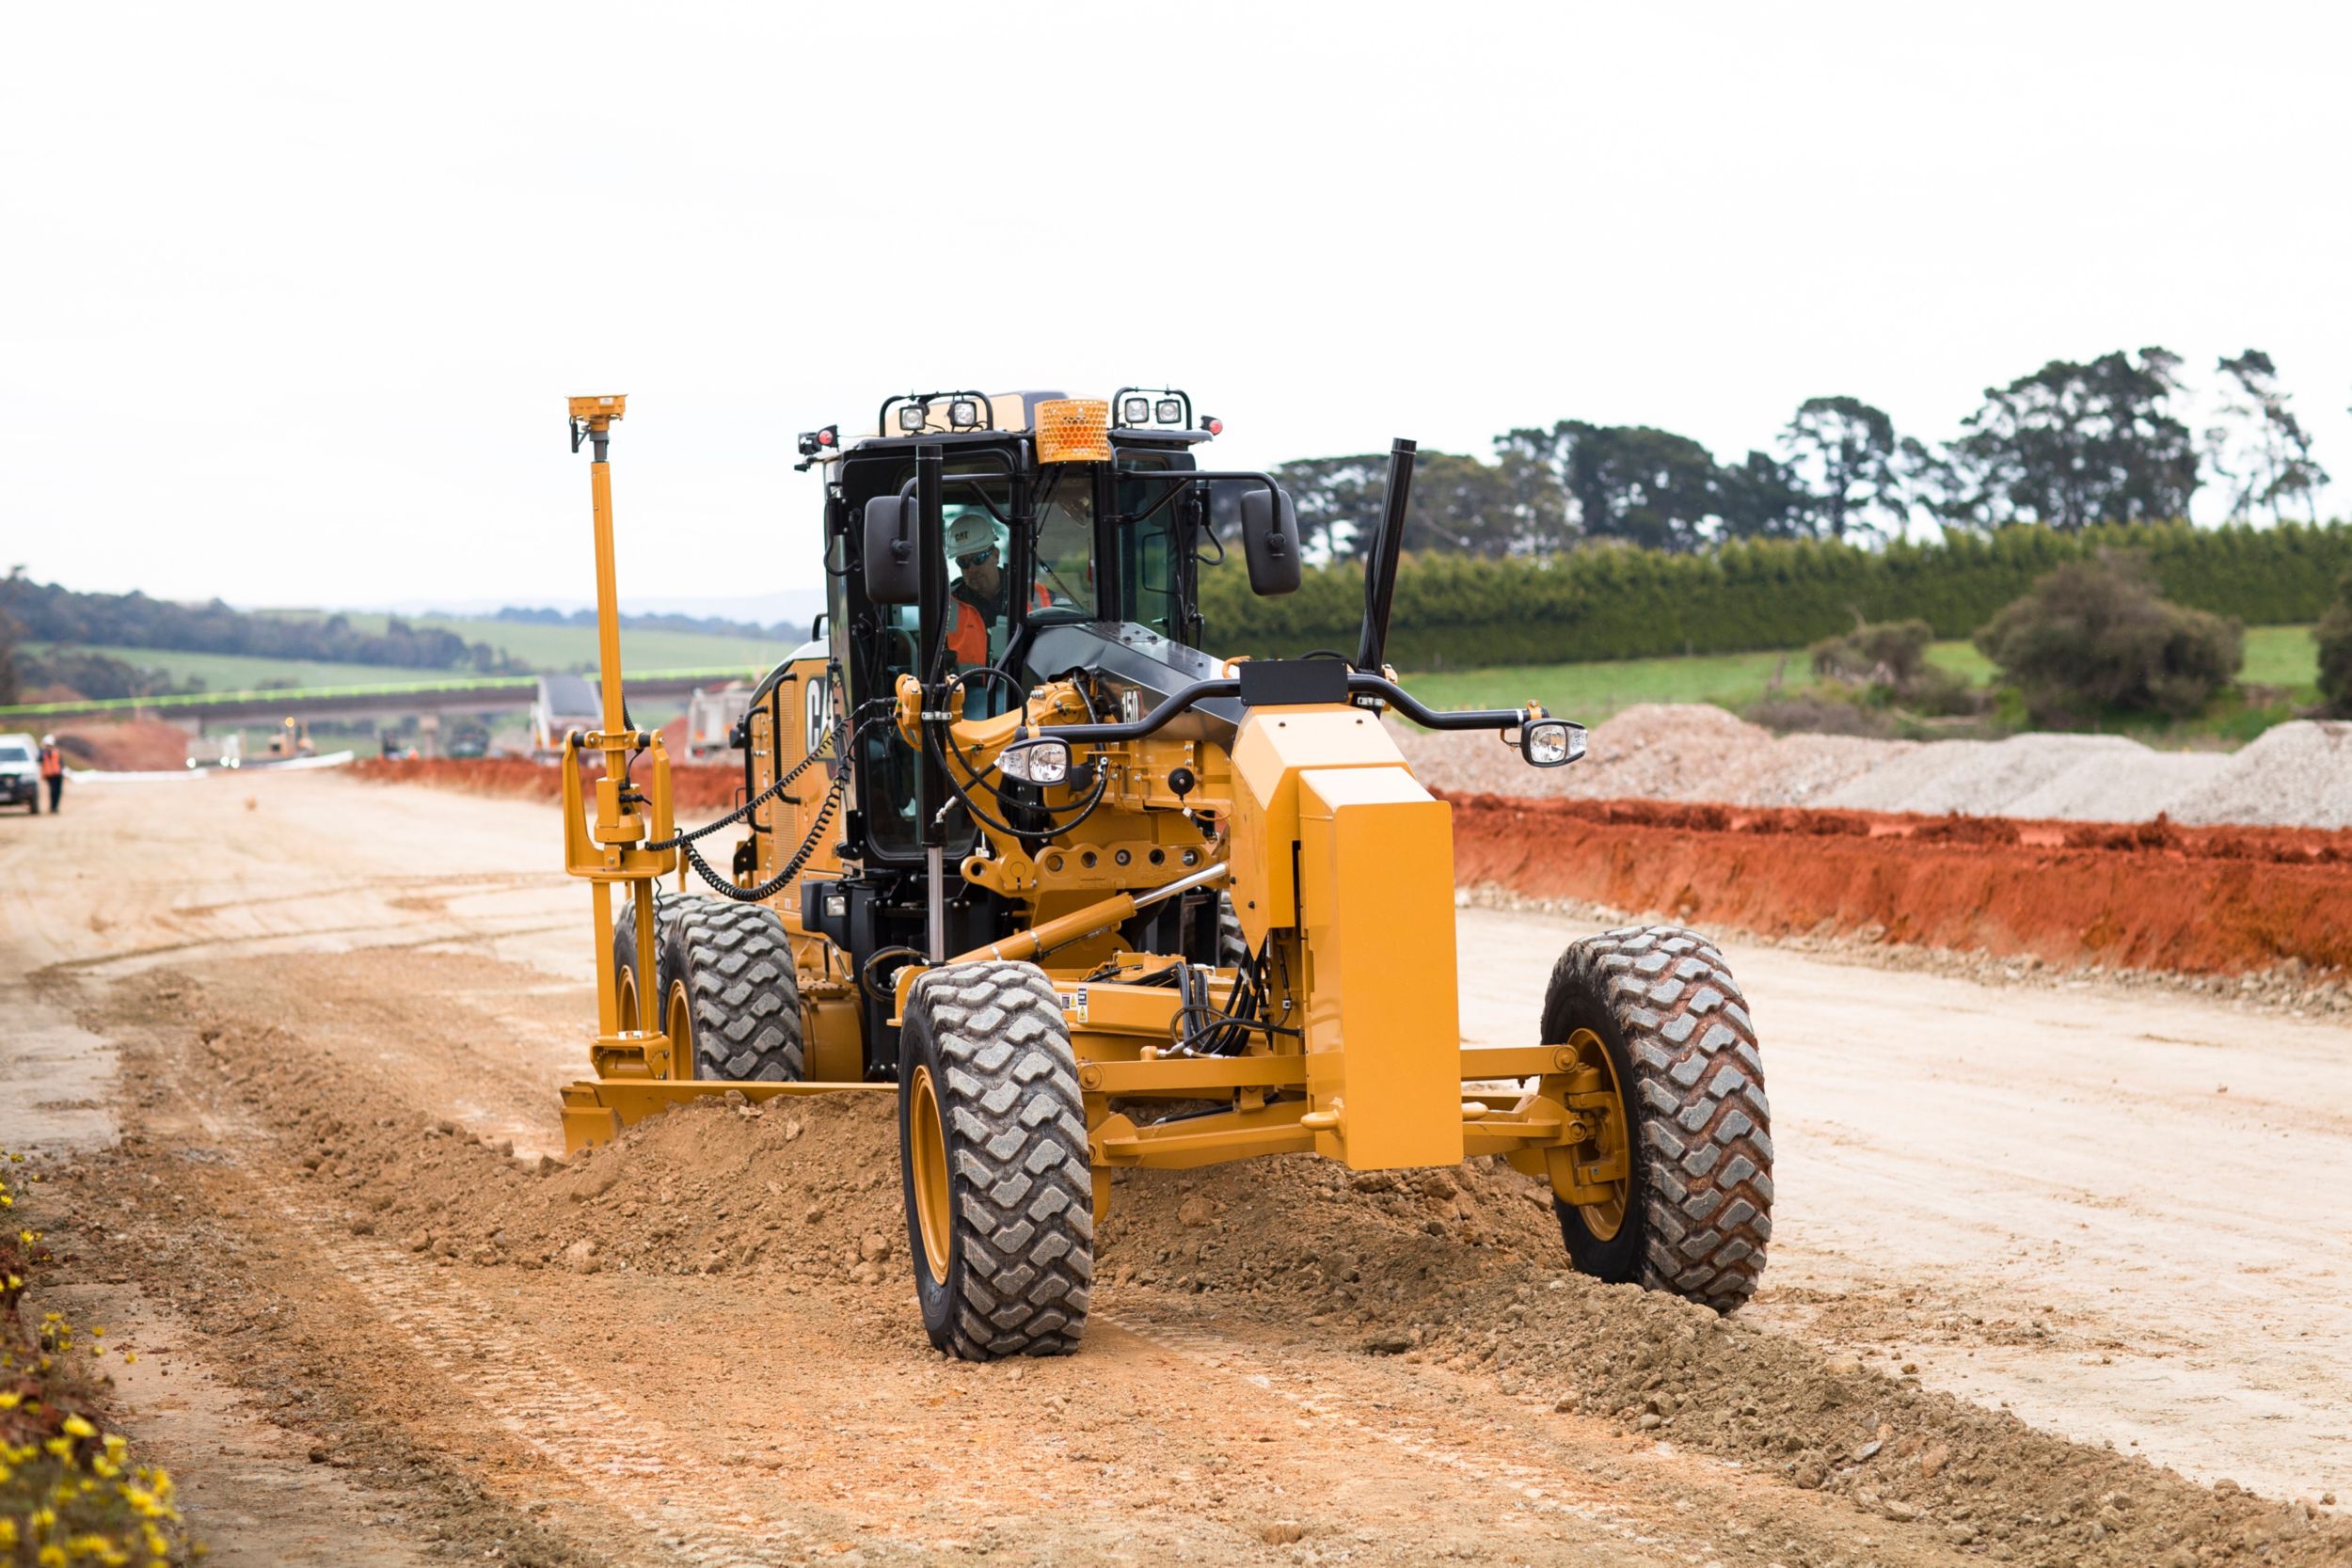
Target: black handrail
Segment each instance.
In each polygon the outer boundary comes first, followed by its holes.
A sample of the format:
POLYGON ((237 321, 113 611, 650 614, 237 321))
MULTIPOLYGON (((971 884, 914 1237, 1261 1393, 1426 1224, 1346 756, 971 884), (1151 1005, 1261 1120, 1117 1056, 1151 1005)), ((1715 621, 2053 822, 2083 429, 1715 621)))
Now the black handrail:
MULTIPOLYGON (((1190 683, 1136 720, 1122 722, 1042 726, 1032 738, 1060 740, 1075 745, 1109 745, 1147 737, 1202 701, 1239 697, 1242 683, 1236 678, 1214 678, 1190 683)), ((1456 732, 1514 729, 1534 718, 1550 717, 1537 704, 1532 709, 1438 710, 1428 707, 1398 685, 1380 676, 1351 672, 1346 685, 1350 696, 1375 696, 1411 721, 1432 730, 1456 732)))

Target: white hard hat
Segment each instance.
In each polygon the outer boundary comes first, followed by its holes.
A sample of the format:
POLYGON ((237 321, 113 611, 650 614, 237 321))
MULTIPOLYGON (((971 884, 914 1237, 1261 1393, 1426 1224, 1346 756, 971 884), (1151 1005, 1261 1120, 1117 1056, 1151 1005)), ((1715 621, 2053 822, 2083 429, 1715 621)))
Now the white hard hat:
POLYGON ((946 552, 952 560, 994 548, 996 545, 995 531, 986 515, 978 512, 967 511, 958 515, 949 525, 946 533, 946 552))
POLYGON ((45 734, 41 739, 41 744, 46 745, 55 745, 56 739, 54 734, 45 734))

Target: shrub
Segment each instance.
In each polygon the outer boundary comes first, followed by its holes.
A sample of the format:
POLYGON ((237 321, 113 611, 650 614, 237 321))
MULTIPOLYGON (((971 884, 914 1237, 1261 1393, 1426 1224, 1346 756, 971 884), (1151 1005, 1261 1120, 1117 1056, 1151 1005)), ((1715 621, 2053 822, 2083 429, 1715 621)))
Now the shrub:
POLYGON ((1927 651, 1935 635, 1928 622, 1913 619, 1899 622, 1860 625, 1851 632, 1816 643, 1810 652, 1814 673, 1824 680, 1859 689, 1866 703, 1882 707, 1899 707, 1924 716, 1955 716, 1980 712, 1985 705, 1985 695, 1970 687, 1964 676, 1928 662, 1927 651))
POLYGON ((2174 605, 2164 599, 2151 565, 2140 557, 2113 552, 2069 563, 2044 576, 1975 637, 1977 646, 2020 691, 2031 715, 2043 722, 2102 708, 2185 717, 2201 712, 2218 689, 2232 681, 2243 663, 2244 634, 2238 622, 2174 605))
POLYGON ((1916 679, 1926 667, 1926 650, 1933 639, 1933 629, 1923 620, 1912 619, 1899 622, 1861 625, 1849 633, 1815 643, 1810 652, 1815 674, 1851 683, 1889 687, 1899 690, 1916 679))
POLYGON ((2338 585, 2337 595, 2322 616, 2313 632, 2319 647, 2319 688, 2333 712, 2352 718, 2352 573, 2347 573, 2338 585))

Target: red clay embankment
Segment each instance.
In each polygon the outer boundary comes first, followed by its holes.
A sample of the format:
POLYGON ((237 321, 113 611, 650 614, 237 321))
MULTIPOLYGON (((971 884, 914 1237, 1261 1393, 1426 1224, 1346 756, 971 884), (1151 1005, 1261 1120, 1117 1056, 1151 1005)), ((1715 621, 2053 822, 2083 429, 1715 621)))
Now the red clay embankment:
POLYGON ((1862 934, 1921 946, 2036 956, 2051 963, 2235 974, 2299 961, 2319 975, 2352 972, 2352 832, 2267 828, 2182 828, 2164 820, 2131 826, 1626 801, 1530 800, 1470 794, 1454 798, 1456 879, 1538 897, 1567 897, 1771 935, 1862 934))
MULTIPOLYGON (((1454 808, 1456 879, 1535 897, 1568 898, 1772 936, 1835 934, 1954 950, 2038 957, 2048 963, 2236 974, 2300 962, 2314 979, 2352 974, 2352 832, 2241 826, 2185 828, 2165 820, 2123 826, 1972 816, 1687 804, 1651 800, 1526 800, 1466 793, 1449 797, 1454 808)), ((358 777, 553 801, 561 794, 559 766, 507 759, 384 762, 368 759, 353 766, 358 777)), ((672 768, 678 813, 691 825, 729 808, 740 798, 740 768, 710 764, 672 768)))

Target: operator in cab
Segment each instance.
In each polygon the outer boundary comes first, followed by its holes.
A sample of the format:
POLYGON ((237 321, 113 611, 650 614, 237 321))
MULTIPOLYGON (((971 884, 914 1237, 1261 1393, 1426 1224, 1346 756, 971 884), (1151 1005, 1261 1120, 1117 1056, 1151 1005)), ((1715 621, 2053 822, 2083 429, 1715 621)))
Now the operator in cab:
MULTIPOLYGON (((1008 634, 1010 589, 1004 567, 1004 553, 992 519, 981 510, 965 510, 947 523, 946 550, 957 576, 950 597, 951 619, 946 642, 960 667, 988 666, 1001 654, 1008 634)), ((1041 608, 1050 601, 1042 589, 1038 590, 1035 602, 1041 608)))

